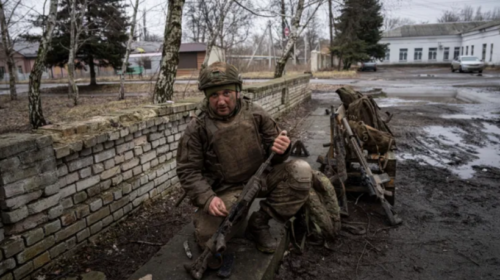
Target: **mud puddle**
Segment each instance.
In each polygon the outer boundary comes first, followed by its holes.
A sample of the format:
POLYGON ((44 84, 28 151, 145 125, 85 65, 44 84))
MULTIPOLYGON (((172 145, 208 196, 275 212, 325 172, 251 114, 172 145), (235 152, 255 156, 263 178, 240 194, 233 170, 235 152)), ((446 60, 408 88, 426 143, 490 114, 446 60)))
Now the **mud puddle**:
MULTIPOLYGON (((498 145, 500 130, 498 126, 482 122, 483 128, 481 130, 486 137, 477 145, 466 144, 465 138, 469 137, 468 132, 456 127, 428 126, 423 128, 425 135, 417 137, 421 144, 426 147, 427 153, 402 153, 398 154, 398 160, 415 160, 420 164, 424 165, 426 164, 435 167, 439 167, 448 169, 462 179, 467 179, 472 177, 476 171, 474 166, 489 166, 500 167, 500 145, 498 145)), ((487 167, 481 170, 487 172, 487 167)))

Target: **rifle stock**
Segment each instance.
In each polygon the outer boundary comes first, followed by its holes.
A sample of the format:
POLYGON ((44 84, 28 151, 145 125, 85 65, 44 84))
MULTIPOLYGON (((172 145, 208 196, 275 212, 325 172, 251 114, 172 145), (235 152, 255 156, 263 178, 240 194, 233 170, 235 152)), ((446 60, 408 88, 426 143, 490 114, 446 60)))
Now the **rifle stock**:
POLYGON ((382 180, 377 180, 378 175, 374 175, 371 170, 362 151, 359 139, 354 135, 350 126, 347 119, 343 117, 342 122, 349 137, 350 142, 361 165, 360 172, 361 170, 363 184, 367 187, 369 192, 371 196, 376 196, 380 202, 388 218, 391 225, 396 225, 401 223, 403 221, 392 211, 392 207, 389 203, 385 198, 384 193, 384 189, 379 182, 382 180))

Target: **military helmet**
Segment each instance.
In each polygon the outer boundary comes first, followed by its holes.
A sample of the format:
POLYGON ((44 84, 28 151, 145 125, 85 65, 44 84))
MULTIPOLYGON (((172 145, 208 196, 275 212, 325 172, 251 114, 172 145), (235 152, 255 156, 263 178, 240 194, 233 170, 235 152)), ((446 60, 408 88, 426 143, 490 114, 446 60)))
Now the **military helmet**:
POLYGON ((222 86, 225 85, 236 84, 238 89, 241 90, 242 82, 238 69, 234 66, 230 64, 223 62, 216 62, 201 70, 199 78, 199 84, 198 86, 199 90, 203 91, 209 88, 222 86))

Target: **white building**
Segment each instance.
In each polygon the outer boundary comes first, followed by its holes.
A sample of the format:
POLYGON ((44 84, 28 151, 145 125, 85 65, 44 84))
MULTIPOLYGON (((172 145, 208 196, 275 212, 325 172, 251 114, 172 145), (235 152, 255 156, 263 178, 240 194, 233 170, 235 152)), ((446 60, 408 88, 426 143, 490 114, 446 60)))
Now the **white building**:
POLYGON ((412 25, 403 26, 383 33, 383 37, 380 43, 383 44, 388 43, 388 51, 385 58, 380 64, 384 65, 419 64, 449 64, 453 58, 462 55, 472 55, 476 56, 484 61, 489 65, 500 65, 500 21, 493 22, 469 22, 447 23, 412 25))

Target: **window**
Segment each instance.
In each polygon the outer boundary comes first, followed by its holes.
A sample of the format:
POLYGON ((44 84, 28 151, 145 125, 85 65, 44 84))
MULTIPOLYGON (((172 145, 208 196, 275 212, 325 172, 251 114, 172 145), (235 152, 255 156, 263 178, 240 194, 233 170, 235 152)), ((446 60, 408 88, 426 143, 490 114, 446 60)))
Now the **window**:
POLYGON ((431 60, 436 60, 437 54, 437 48, 429 48, 429 52, 428 59, 431 60))
POLYGON ((461 50, 461 55, 464 55, 464 48, 462 45, 461 50))
POLYGON ((489 59, 490 63, 492 61, 493 49, 493 45, 494 47, 493 42, 490 47, 490 61, 489 59))
POLYGON ((422 50, 424 49, 420 48, 415 48, 414 55, 414 60, 417 61, 421 61, 422 59, 422 50))
POLYGON ((144 59, 143 64, 144 62, 144 69, 149 69, 149 71, 152 67, 151 59, 147 58, 149 59, 144 59))
POLYGON ((474 55, 474 45, 472 45, 471 48, 471 55, 474 55))
POLYGON ((445 47, 444 50, 444 55, 443 60, 449 60, 449 47, 445 47))
POLYGON ((390 49, 386 49, 385 56, 384 60, 389 61, 390 59, 390 49))
POLYGON ((453 59, 457 59, 460 54, 460 47, 455 47, 454 50, 454 54, 453 59))
POLYGON ((468 55, 469 46, 466 46, 466 55, 468 55))
POLYGON ((23 74, 23 70, 22 66, 19 65, 18 68, 18 72, 19 74, 23 74))
POLYGON ((482 61, 486 61, 486 54, 487 48, 487 44, 483 44, 482 53, 482 61))
POLYGON ((179 53, 179 61, 178 68, 181 69, 197 69, 197 53, 195 52, 182 52, 184 53, 179 53))
POLYGON ((3 79, 5 74, 5 67, 4 66, 0 66, 0 79, 3 79))
POLYGON ((408 49, 400 49, 399 54, 399 60, 402 61, 407 61, 407 55, 408 49))

